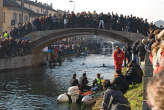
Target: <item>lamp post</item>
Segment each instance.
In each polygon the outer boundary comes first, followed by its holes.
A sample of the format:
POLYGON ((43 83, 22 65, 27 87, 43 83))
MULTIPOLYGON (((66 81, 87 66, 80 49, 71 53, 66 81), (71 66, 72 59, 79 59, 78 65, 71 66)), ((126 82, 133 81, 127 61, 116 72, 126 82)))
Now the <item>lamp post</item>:
POLYGON ((0 0, 0 35, 3 31, 3 18, 4 20, 3 13, 3 0, 0 0))
POLYGON ((24 0, 21 0, 21 22, 23 25, 23 21, 25 20, 23 20, 24 16, 24 11, 23 13, 24 7, 24 0))
POLYGON ((73 3, 74 3, 73 10, 74 13, 75 11, 75 1, 71 0, 68 2, 73 3))

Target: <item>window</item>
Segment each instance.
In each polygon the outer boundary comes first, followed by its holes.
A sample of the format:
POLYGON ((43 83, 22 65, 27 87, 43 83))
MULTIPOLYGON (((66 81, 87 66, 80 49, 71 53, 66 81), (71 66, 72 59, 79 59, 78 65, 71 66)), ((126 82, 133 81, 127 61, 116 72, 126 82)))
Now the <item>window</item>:
POLYGON ((28 20, 28 16, 26 14, 24 17, 24 22, 27 22, 28 20))
POLYGON ((43 12, 43 8, 41 8, 41 14, 43 12))
POLYGON ((5 17, 5 12, 3 12, 3 23, 5 23, 5 19, 6 15, 5 17))
POLYGON ((22 20, 22 14, 19 14, 19 23, 23 23, 22 20))
POLYGON ((17 13, 13 13, 13 15, 12 19, 15 23, 13 24, 17 24, 17 13))
POLYGON ((39 11, 40 10, 36 9, 36 13, 39 13, 39 11))

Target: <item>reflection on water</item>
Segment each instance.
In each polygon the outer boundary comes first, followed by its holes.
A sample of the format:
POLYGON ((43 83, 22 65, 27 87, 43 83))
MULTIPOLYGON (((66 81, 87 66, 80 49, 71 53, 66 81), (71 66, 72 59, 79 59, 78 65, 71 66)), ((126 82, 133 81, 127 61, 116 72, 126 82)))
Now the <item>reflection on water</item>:
POLYGON ((79 106, 81 105, 73 104, 74 105, 68 104, 58 104, 56 101, 57 96, 62 93, 66 92, 67 89, 69 85, 69 80, 70 80, 73 73, 77 73, 77 78, 79 78, 85 70, 87 72, 87 76, 90 82, 96 77, 96 73, 101 73, 101 74, 104 78, 105 79, 111 79, 113 76, 114 68, 113 61, 111 56, 97 55, 90 55, 86 57, 79 57, 77 58, 73 57, 72 60, 68 59, 64 61, 62 66, 56 67, 52 69, 48 68, 49 67, 32 68, 15 70, 10 72, 2 72, 0 75, 0 85, 1 83, 0 92, 0 110, 90 110, 91 108, 92 107, 79 106), (3 88, 2 86, 7 80, 7 85, 6 90, 1 89, 3 88), (107 67, 102 67, 103 64, 107 65, 105 66, 107 67))

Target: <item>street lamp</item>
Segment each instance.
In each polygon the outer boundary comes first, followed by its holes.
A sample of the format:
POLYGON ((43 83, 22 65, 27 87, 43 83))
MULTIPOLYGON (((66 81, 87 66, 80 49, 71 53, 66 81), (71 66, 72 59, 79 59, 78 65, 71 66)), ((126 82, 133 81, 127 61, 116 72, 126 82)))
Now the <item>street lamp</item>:
POLYGON ((24 0, 21 0, 21 12, 22 14, 21 17, 22 15, 21 22, 23 24, 24 12, 23 13, 24 9, 24 0))
POLYGON ((2 33, 3 29, 3 22, 4 18, 3 11, 3 0, 0 0, 0 35, 2 33))
POLYGON ((71 0, 69 0, 70 3, 74 3, 73 12, 75 12, 75 1, 71 0))

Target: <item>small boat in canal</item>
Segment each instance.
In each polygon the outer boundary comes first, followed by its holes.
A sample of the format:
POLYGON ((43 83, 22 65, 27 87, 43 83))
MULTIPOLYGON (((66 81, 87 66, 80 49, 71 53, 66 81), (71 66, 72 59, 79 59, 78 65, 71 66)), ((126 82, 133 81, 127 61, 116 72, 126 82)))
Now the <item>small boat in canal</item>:
POLYGON ((65 93, 58 96, 57 101, 60 103, 71 103, 69 102, 74 103, 80 103, 78 102, 88 105, 90 105, 96 102, 96 100, 100 95, 102 93, 98 92, 97 91, 98 88, 97 87, 93 88, 90 90, 85 92, 81 92, 78 87, 79 86, 73 86, 68 88, 68 93, 65 93))

